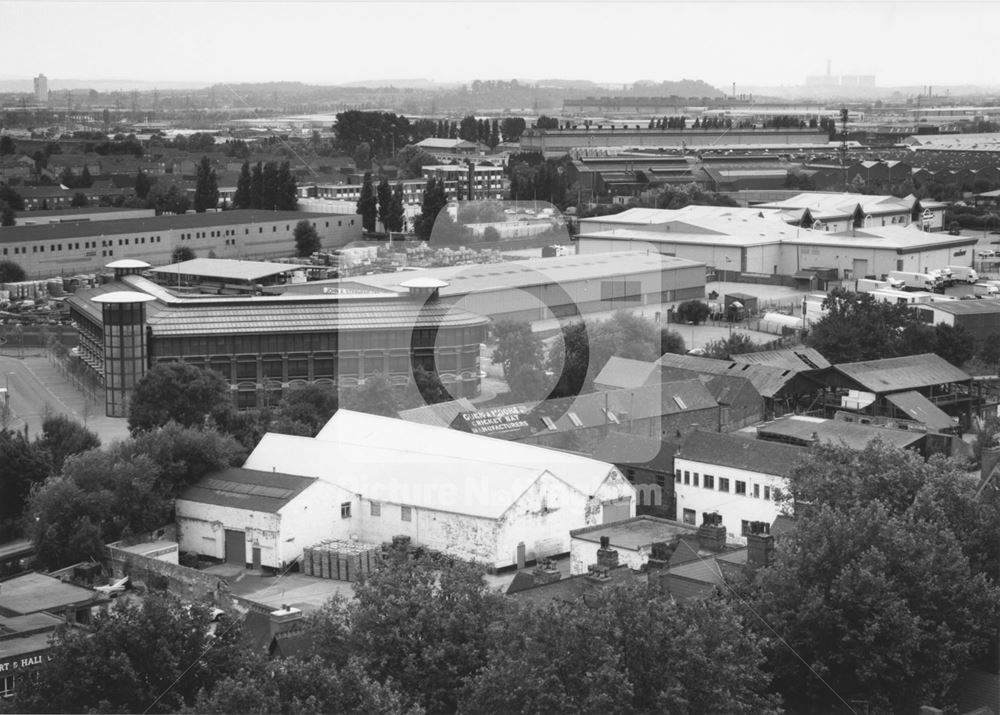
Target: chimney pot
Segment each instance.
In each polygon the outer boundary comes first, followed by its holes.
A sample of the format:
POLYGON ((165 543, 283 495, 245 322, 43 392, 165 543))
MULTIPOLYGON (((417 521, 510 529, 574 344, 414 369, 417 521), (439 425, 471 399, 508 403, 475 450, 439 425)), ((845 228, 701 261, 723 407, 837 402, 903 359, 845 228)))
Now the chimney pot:
POLYGON ((558 570, 553 560, 546 558, 538 561, 532 572, 533 581, 535 585, 541 585, 555 582, 561 580, 561 574, 558 570))

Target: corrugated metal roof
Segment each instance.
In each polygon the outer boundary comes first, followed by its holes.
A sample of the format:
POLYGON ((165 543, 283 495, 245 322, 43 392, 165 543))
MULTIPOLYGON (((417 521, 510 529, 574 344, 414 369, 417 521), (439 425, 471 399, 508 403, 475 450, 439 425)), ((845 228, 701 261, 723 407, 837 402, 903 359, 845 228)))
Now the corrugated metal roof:
POLYGON ((708 465, 729 467, 784 477, 790 476, 794 467, 806 453, 805 448, 797 446, 738 436, 726 433, 718 433, 697 430, 686 436, 675 458, 699 462, 708 465))
POLYGON ((908 392, 897 393, 887 396, 887 400, 901 410, 911 418, 934 429, 942 430, 951 429, 957 426, 957 422, 922 395, 915 391, 906 391, 908 392))
POLYGON ((875 438, 888 444, 902 448, 909 447, 924 438, 924 433, 892 429, 880 428, 873 425, 863 425, 845 421, 793 415, 782 418, 756 428, 757 434, 763 439, 785 439, 792 440, 805 446, 812 443, 814 434, 820 441, 838 444, 843 444, 853 449, 862 449, 875 438))
POLYGON ((747 364, 701 357, 667 353, 657 360, 657 364, 674 369, 686 370, 694 373, 705 374, 727 375, 747 379, 762 397, 773 398, 795 378, 796 374, 794 370, 766 365, 747 364))
POLYGON ((478 408, 466 398, 458 398, 458 399, 410 409, 398 411, 399 418, 411 422, 434 426, 449 427, 457 416, 463 412, 474 411, 478 408))
POLYGON ((823 355, 813 348, 799 347, 797 348, 755 352, 730 356, 732 361, 740 363, 762 364, 780 368, 802 371, 827 369, 832 365, 823 355))
POLYGON ((190 487, 181 494, 178 500, 196 502, 260 512, 275 513, 315 482, 316 478, 292 475, 273 471, 261 471, 239 468, 230 468, 209 475, 190 487))
POLYGON ((924 354, 836 365, 833 368, 866 390, 877 394, 901 391, 971 380, 969 375, 932 352, 924 354))
POLYGON ((238 281, 252 281, 278 274, 306 268, 306 266, 258 261, 244 261, 229 259, 196 258, 191 260, 155 268, 151 272, 170 276, 185 275, 224 279, 238 281))
POLYGON ((594 380, 595 385, 605 386, 611 388, 635 388, 646 384, 654 372, 659 372, 659 368, 655 363, 612 356, 605 365, 594 380))

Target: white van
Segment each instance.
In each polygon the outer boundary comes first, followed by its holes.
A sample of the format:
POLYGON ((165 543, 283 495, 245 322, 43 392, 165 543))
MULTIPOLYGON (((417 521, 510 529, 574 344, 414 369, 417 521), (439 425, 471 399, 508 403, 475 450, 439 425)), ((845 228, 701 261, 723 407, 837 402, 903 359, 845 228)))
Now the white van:
POLYGON ((976 284, 979 280, 978 273, 970 267, 966 266, 947 266, 947 270, 951 271, 951 279, 956 282, 965 282, 969 284, 976 284))

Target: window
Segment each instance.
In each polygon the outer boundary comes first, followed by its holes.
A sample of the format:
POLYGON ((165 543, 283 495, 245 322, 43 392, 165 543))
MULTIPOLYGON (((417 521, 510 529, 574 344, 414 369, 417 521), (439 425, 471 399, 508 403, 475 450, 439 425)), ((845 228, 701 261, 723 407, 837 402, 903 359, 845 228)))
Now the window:
POLYGON ((690 472, 688 471, 684 471, 684 484, 687 485, 690 483, 690 472))
POLYGON ((681 471, 682 470, 678 469, 675 472, 675 482, 680 484, 681 480, 681 471))
POLYGON ((730 492, 729 485, 729 479, 724 477, 719 477, 719 492, 730 492))
POLYGON ((683 524, 695 525, 696 521, 696 514, 695 510, 684 508, 683 511, 683 524))
POLYGON ((770 487, 765 485, 764 490, 764 499, 766 500, 770 500, 770 487))
POLYGON ((370 502, 370 515, 374 517, 381 517, 381 504, 378 502, 370 502))
POLYGON ((412 511, 410 506, 401 506, 401 520, 408 522, 412 521, 412 511))
POLYGON ((341 504, 341 516, 344 520, 351 517, 351 502, 345 502, 341 504))
POLYGON ((551 418, 544 415, 541 419, 548 430, 555 431, 557 427, 551 418))
POLYGON ((758 484, 754 484, 753 487, 753 497, 756 498, 760 498, 760 485, 758 484))
POLYGON ((714 475, 705 474, 704 477, 703 484, 704 488, 709 489, 714 489, 714 475))
POLYGON ((747 492, 747 486, 745 481, 741 481, 737 480, 735 483, 735 492, 737 495, 746 496, 747 492))
POLYGON ((692 482, 693 486, 698 487, 699 485, 699 474, 695 472, 694 474, 693 472, 693 478, 692 482))

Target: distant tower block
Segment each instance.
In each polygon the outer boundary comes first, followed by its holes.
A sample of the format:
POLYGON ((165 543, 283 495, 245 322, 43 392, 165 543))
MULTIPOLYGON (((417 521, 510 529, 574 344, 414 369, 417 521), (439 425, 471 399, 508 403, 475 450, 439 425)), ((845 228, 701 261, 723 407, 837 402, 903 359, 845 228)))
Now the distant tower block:
POLYGON ((34 78, 34 89, 36 102, 44 104, 48 102, 49 98, 49 93, 47 79, 43 73, 34 78))
POLYGON ((147 358, 145 303, 154 300, 153 296, 135 291, 119 291, 96 296, 93 301, 102 304, 105 391, 106 399, 106 415, 110 417, 127 417, 128 403, 136 384, 146 372, 147 358))

